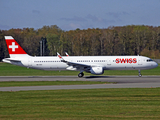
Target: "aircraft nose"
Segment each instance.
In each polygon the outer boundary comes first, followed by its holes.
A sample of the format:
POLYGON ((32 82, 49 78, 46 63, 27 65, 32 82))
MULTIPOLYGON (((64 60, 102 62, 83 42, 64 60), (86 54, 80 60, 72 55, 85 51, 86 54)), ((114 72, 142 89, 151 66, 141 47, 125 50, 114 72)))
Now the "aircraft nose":
POLYGON ((156 62, 154 62, 153 66, 155 69, 158 65, 156 62))

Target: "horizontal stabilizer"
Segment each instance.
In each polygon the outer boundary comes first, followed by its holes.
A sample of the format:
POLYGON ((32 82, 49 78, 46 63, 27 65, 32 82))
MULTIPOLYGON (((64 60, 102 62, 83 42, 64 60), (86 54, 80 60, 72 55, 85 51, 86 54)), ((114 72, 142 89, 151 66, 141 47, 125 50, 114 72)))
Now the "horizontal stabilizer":
POLYGON ((3 60, 3 61, 7 61, 14 62, 20 62, 22 61, 17 59, 11 58, 6 58, 4 59, 3 60))

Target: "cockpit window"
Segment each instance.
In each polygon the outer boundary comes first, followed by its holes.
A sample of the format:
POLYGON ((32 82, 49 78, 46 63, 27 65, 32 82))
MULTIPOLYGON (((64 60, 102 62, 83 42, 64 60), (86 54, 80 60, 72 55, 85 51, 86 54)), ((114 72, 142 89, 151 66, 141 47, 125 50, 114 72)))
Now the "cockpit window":
POLYGON ((151 59, 147 59, 147 63, 148 62, 154 61, 151 59))

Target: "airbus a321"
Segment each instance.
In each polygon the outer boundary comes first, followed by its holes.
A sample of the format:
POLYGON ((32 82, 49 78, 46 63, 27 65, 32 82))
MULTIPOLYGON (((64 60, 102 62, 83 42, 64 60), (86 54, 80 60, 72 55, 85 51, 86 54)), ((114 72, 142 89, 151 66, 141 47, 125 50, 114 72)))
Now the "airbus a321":
POLYGON ((48 56, 46 57, 42 56, 38 57, 36 56, 34 57, 27 54, 22 48, 15 40, 12 36, 5 36, 6 43, 7 45, 10 58, 7 58, 3 59, 3 62, 25 67, 30 68, 44 70, 71 70, 80 71, 80 72, 77 77, 83 77, 84 75, 84 71, 92 74, 99 75, 103 74, 105 69, 106 70, 139 70, 139 74, 140 78, 142 76, 140 72, 140 70, 156 68, 159 65, 151 59, 147 57, 143 56, 69 56, 67 53, 66 56, 62 56, 58 53, 57 52, 57 56, 48 56))

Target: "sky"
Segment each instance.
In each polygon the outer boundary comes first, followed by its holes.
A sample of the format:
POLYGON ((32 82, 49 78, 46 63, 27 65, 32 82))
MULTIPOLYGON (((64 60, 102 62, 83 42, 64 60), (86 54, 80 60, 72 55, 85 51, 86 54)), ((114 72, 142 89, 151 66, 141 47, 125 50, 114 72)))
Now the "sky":
POLYGON ((138 25, 160 26, 160 0, 0 0, 0 30, 8 30, 14 28, 21 28, 19 29, 27 28, 31 28, 38 29, 44 26, 56 25, 63 30, 67 31, 70 30, 74 30, 78 28, 80 29, 97 28, 107 28, 111 26, 115 26, 138 25))

